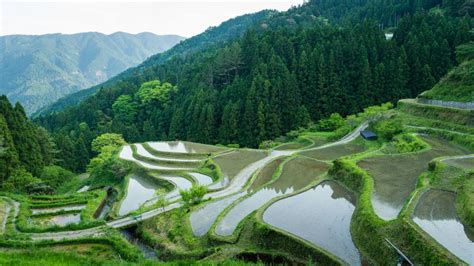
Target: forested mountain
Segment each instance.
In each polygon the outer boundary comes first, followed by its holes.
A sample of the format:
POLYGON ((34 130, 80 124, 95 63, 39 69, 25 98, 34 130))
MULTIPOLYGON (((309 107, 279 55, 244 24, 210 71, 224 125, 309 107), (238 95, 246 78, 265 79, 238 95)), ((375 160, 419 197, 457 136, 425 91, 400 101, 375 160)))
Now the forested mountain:
POLYGON ((131 34, 120 32, 108 35, 94 32, 67 35, 63 34, 51 34, 35 36, 23 35, 12 35, 0 37, 0 93, 7 95, 12 102, 21 102, 25 107, 27 113, 31 113, 58 99, 63 96, 89 87, 104 81, 124 70, 141 62, 149 56, 167 50, 185 38, 174 35, 166 35, 160 36, 150 33, 131 34))
POLYGON ((422 94, 421 97, 430 99, 447 101, 468 102, 474 103, 474 42, 470 42, 470 43, 459 46, 456 51, 457 60, 460 64, 453 69, 438 83, 430 90, 422 94))
MULTIPOLYGON (((146 62, 137 70, 110 83, 103 89, 74 107, 58 113, 37 118, 39 123, 54 133, 63 158, 74 158, 81 146, 89 147, 91 139, 103 132, 115 132, 123 134, 128 141, 140 141, 156 139, 183 139, 207 143, 235 143, 253 148, 265 140, 272 139, 335 112, 345 115, 357 112, 367 106, 414 96, 430 88, 455 64, 455 46, 471 41, 471 18, 451 16, 449 7, 430 9, 441 3, 421 1, 407 4, 410 8, 405 12, 399 11, 393 39, 386 40, 381 25, 386 20, 375 15, 358 16, 361 10, 368 10, 380 1, 367 1, 361 9, 360 2, 348 2, 345 14, 329 15, 329 1, 311 1, 303 6, 266 17, 248 29, 242 37, 208 47, 197 52, 172 57, 166 61, 146 62), (321 17, 323 9, 330 21, 321 17), (348 24, 348 18, 359 18, 348 24)), ((77 171, 84 169, 85 165, 72 160, 63 165, 77 171)), ((401 1, 387 7, 396 10, 401 1)), ((339 2, 332 2, 336 8, 339 2)))
POLYGON ((66 96, 40 111, 37 115, 42 114, 48 114, 59 111, 69 106, 77 105, 82 100, 95 93, 102 88, 112 87, 122 80, 128 79, 132 79, 136 76, 139 75, 149 67, 163 62, 175 56, 183 56, 192 52, 198 51, 207 47, 233 39, 242 35, 250 26, 255 24, 265 18, 271 17, 279 12, 265 10, 252 14, 242 15, 224 22, 217 27, 211 27, 204 32, 181 42, 172 48, 165 52, 154 55, 138 66, 127 70, 113 78, 101 84, 66 96))

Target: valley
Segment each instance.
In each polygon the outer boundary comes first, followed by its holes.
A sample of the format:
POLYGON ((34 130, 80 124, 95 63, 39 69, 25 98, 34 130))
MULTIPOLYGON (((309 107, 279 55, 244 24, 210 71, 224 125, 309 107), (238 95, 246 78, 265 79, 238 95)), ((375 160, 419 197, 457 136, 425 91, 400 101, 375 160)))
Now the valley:
MULTIPOLYGON (((257 6, 251 2, 222 13, 212 13, 228 3, 198 4, 195 9, 172 2, 128 3, 104 3, 108 13, 95 12, 72 28, 108 28, 152 29, 158 32, 194 32, 191 38, 168 35, 87 32, 78 34, 10 35, 0 37, 0 105, 0 265, 398 265, 474 265, 474 255, 474 6, 471 1, 425 0, 418 1, 344 0, 325 1, 311 0, 281 10, 237 11, 257 6), (228 11, 241 15, 222 21, 228 11), (103 23, 106 17, 115 15, 119 20, 103 23)), ((67 10, 59 3, 38 3, 54 10, 67 10)), ((87 2, 76 5, 99 10, 98 3, 87 2)), ((41 32, 60 28, 56 25, 40 24, 41 32)), ((63 24, 75 21, 74 13, 63 24)), ((45 23, 57 17, 43 16, 45 23)), ((20 26, 31 21, 7 25, 20 26)))

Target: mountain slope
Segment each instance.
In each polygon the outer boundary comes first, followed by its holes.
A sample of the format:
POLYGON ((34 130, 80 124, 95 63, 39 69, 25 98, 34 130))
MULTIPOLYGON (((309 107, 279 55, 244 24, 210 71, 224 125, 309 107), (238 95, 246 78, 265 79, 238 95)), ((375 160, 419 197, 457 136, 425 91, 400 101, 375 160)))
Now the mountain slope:
POLYGON ((204 32, 181 42, 177 45, 165 52, 157 54, 151 57, 138 66, 133 68, 128 69, 116 76, 108 80, 103 83, 93 87, 73 93, 62 98, 34 114, 33 116, 44 115, 60 111, 67 107, 76 105, 82 100, 95 93, 100 89, 110 87, 116 84, 121 80, 125 80, 139 74, 152 66, 162 63, 175 56, 184 56, 203 49, 210 46, 225 42, 234 38, 241 36, 249 27, 253 26, 265 18, 269 18, 278 13, 277 11, 264 10, 253 14, 242 15, 224 22, 217 27, 210 27, 204 32))
MULTIPOLYGON (((264 141, 269 140, 336 112, 345 115, 357 112, 368 106, 407 97, 414 97, 430 87, 454 65, 454 47, 469 41, 470 20, 465 18, 446 17, 435 13, 421 12, 413 16, 402 17, 391 41, 387 39, 377 23, 364 21, 360 23, 333 25, 311 13, 316 2, 311 2, 303 6, 265 17, 250 26, 243 36, 223 43, 218 43, 190 53, 179 53, 167 60, 147 66, 148 62, 121 74, 104 84, 104 88, 82 102, 63 111, 38 117, 36 121, 49 130, 61 136, 58 146, 73 149, 68 143, 83 142, 88 146, 90 140, 82 139, 81 135, 95 135, 105 132, 121 133, 127 141, 180 139, 208 143, 237 144, 254 148, 264 141)), ((83 166, 73 170, 82 170, 83 166)))
POLYGON ((12 35, 0 37, 0 49, 1 53, 0 62, 0 94, 5 94, 14 102, 18 101, 22 103, 29 114, 67 94, 75 92, 106 80, 127 68, 141 62, 149 56, 158 52, 163 52, 185 38, 174 35, 168 35, 160 36, 150 33, 131 34, 120 32, 108 35, 94 32, 67 35, 61 34, 51 34, 35 36, 23 35, 12 35))

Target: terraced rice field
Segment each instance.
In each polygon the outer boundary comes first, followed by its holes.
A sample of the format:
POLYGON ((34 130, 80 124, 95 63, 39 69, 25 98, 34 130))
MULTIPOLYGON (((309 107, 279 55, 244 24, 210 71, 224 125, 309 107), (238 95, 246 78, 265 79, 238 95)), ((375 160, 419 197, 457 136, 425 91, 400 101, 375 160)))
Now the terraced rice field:
POLYGON ((72 205, 64 206, 49 208, 32 208, 31 211, 33 215, 36 214, 42 214, 53 213, 61 211, 67 211, 78 210, 78 211, 83 209, 87 206, 84 204, 80 204, 82 205, 72 205))
POLYGON ((71 223, 76 224, 74 223, 79 223, 81 219, 80 214, 81 213, 74 213, 70 214, 65 214, 50 216, 33 217, 31 218, 32 222, 42 224, 54 225, 59 226, 66 226, 66 225, 71 223))
POLYGON ((221 212, 229 206, 235 201, 246 194, 245 192, 241 192, 227 197, 216 200, 212 202, 208 203, 199 209, 191 213, 190 218, 190 222, 194 236, 202 236, 206 234, 209 230, 214 222, 221 212))
POLYGON ((392 155, 369 157, 358 162, 359 166, 367 171, 374 179, 374 192, 372 198, 373 207, 378 216, 386 220, 390 220, 397 217, 405 202, 410 194, 415 188, 418 176, 427 169, 428 163, 436 157, 466 154, 466 151, 459 147, 442 140, 428 137, 423 137, 424 140, 432 146, 431 150, 419 153, 400 155, 392 155))
POLYGON ((474 157, 469 157, 471 158, 453 159, 449 159, 442 161, 450 165, 458 168, 467 169, 474 169, 474 157))
POLYGON ((214 189, 221 188, 227 186, 238 173, 247 166, 252 163, 264 158, 267 154, 263 151, 249 150, 238 150, 233 152, 227 153, 213 158, 214 162, 219 166, 223 175, 223 179, 219 182, 213 185, 208 188, 214 189))
POLYGON ((200 153, 204 154, 222 151, 226 149, 226 148, 217 147, 215 146, 196 143, 181 141, 173 141, 169 142, 148 142, 149 146, 158 151, 164 152, 181 153, 200 153))
POLYGON ((345 144, 338 145, 332 146, 326 148, 304 151, 300 153, 303 155, 312 158, 320 160, 334 160, 340 157, 358 153, 365 151, 366 147, 362 144, 358 143, 359 138, 349 143, 345 144))
POLYGON ((450 192, 438 190, 429 190, 422 195, 416 207, 412 217, 413 221, 421 228, 435 239, 439 243, 455 255, 470 265, 474 265, 474 232, 469 228, 463 225, 460 221, 456 212, 455 201, 455 194, 450 192))
POLYGON ((149 179, 142 176, 135 174, 129 175, 129 182, 126 195, 121 204, 118 214, 121 216, 128 214, 128 213, 137 209, 143 204, 154 197, 156 189, 158 188, 156 184, 149 179))
POLYGON ((149 163, 136 159, 133 155, 133 151, 131 147, 129 146, 124 146, 121 151, 119 155, 120 159, 131 161, 135 163, 144 168, 152 170, 169 170, 173 171, 180 170, 186 171, 187 170, 192 170, 192 168, 181 167, 179 166, 174 167, 168 166, 160 166, 155 164, 149 163))
POLYGON ((251 193, 256 191, 260 188, 265 184, 271 181, 272 181, 273 176, 278 167, 284 160, 283 158, 279 158, 274 160, 269 163, 263 168, 260 171, 254 181, 250 186, 247 193, 251 193))
POLYGON ((239 202, 225 214, 223 218, 217 225, 215 230, 216 234, 223 236, 231 236, 240 222, 248 215, 264 205, 272 199, 276 197, 297 191, 307 186, 319 176, 328 170, 329 166, 328 164, 305 158, 295 158, 285 164, 282 172, 279 178, 275 181, 266 185, 255 193, 239 202))
POLYGON ((355 209, 355 199, 352 194, 334 181, 326 181, 315 187, 296 195, 279 200, 268 207, 263 214, 263 220, 270 225, 284 231, 303 239, 335 255, 350 265, 360 265, 361 261, 359 253, 352 240, 350 229, 350 224, 352 215, 355 209))
POLYGON ((2 234, 4 233, 5 227, 7 220, 10 208, 9 209, 9 204, 5 201, 1 199, 0 200, 0 234, 2 234))

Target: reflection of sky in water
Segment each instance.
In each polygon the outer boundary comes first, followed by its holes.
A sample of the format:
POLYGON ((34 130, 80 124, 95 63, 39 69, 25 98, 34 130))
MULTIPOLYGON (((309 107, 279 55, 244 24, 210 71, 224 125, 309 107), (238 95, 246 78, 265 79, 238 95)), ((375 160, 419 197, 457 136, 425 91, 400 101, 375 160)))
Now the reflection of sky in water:
POLYGON ((263 218, 266 223, 286 231, 302 238, 334 254, 351 265, 360 265, 360 255, 352 240, 350 232, 350 224, 352 215, 355 209, 353 202, 353 198, 349 192, 336 183, 329 181, 321 184, 316 187, 304 192, 278 201, 272 204, 263 214, 263 218))
POLYGON ((220 189, 225 187, 229 184, 230 180, 229 180, 228 176, 224 176, 221 180, 209 186, 209 189, 220 189))
POLYGON ((144 167, 149 169, 162 170, 186 170, 185 168, 179 167, 169 167, 159 166, 141 161, 136 159, 137 158, 133 157, 133 152, 130 146, 124 146, 121 151, 119 155, 120 158, 126 160, 135 162, 144 167))
POLYGON ((438 242, 459 258, 472 265, 474 264, 474 232, 470 232, 468 228, 461 223, 457 216, 455 206, 455 197, 454 193, 437 190, 430 190, 422 195, 413 215, 413 221, 438 242))
POLYGON ((196 153, 196 150, 190 147, 183 142, 179 141, 175 142, 149 142, 148 144, 154 149, 158 151, 169 152, 193 153, 196 153))
POLYGON ((200 173, 190 172, 188 174, 195 178, 198 184, 206 186, 212 184, 210 183, 214 183, 213 182, 212 178, 206 175, 200 173))
POLYGON ((202 236, 207 233, 210 228, 219 214, 226 208, 236 200, 246 194, 245 191, 237 194, 232 195, 225 198, 214 201, 207 204, 203 207, 191 213, 190 218, 191 225, 194 235, 198 236, 202 236))
POLYGON ((142 144, 137 143, 135 146, 137 150, 137 154, 146 157, 159 160, 172 161, 188 162, 192 162, 199 161, 199 159, 188 159, 170 158, 156 156, 152 154, 145 149, 142 144))
POLYGON ((398 215, 403 206, 404 205, 399 205, 388 202, 380 198, 377 194, 378 193, 374 193, 372 199, 372 203, 375 213, 381 218, 385 220, 390 220, 395 219, 398 215))
POLYGON ((129 182, 126 196, 121 205, 119 211, 119 215, 121 216, 139 208, 145 202, 153 197, 155 193, 156 186, 150 182, 136 175, 129 176, 129 182))
MULTIPOLYGON (((272 199, 283 194, 272 188, 263 188, 254 194, 238 203, 226 214, 224 218, 220 221, 215 230, 218 235, 228 236, 232 234, 237 227, 241 220, 242 220, 248 215, 262 206, 272 199)), ((294 191, 290 188, 286 190, 288 194, 294 191)))

